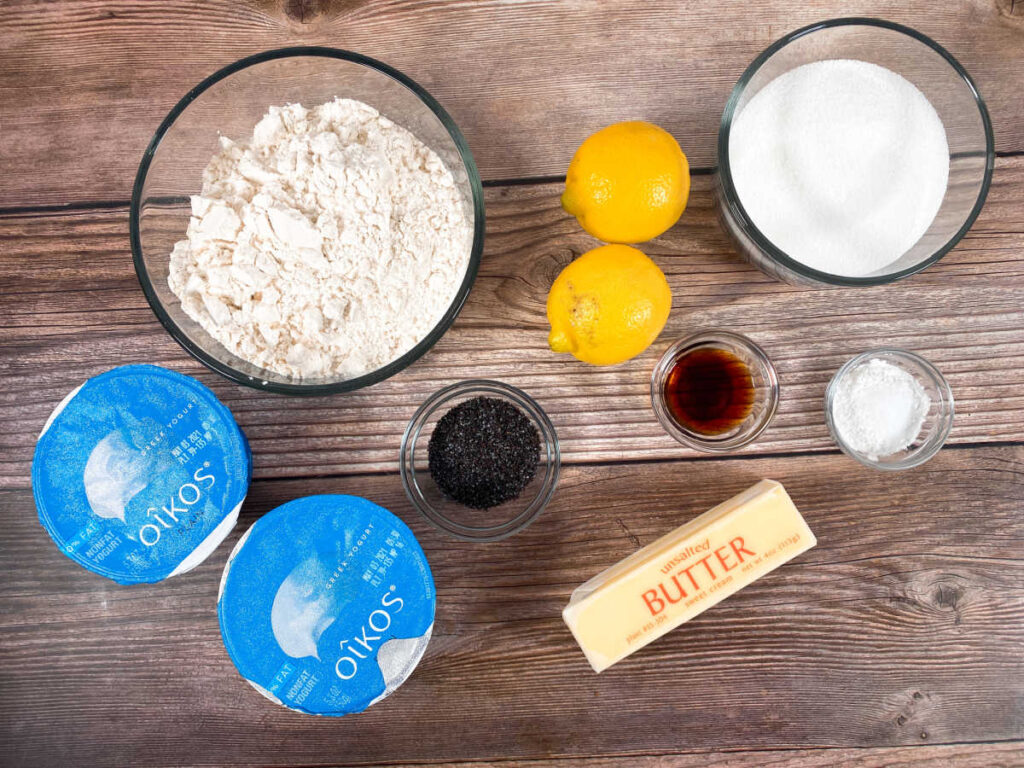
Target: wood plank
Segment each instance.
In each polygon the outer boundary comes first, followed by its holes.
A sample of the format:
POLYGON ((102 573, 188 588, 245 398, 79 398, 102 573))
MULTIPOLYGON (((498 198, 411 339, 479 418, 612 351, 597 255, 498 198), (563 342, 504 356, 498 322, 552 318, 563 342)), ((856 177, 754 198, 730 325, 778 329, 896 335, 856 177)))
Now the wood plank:
MULTIPOLYGON (((17 765, 283 765, 313 765, 666 755, 721 750, 923 745, 1024 739, 1024 563, 1019 558, 1024 539, 1024 446, 947 450, 922 468, 896 475, 862 469, 837 456, 782 457, 706 462, 664 462, 567 468, 554 503, 528 530, 500 544, 471 545, 444 537, 411 511, 395 476, 257 482, 236 533, 198 570, 161 585, 123 588, 76 568, 62 557, 36 524, 28 491, 0 490, 0 633, 0 749, 17 765), (419 669, 397 695, 362 715, 335 721, 292 714, 263 699, 239 678, 222 650, 214 607, 220 569, 240 532, 270 508, 296 496, 322 492, 355 492, 377 500, 410 522, 431 561, 439 593, 435 636, 419 669), (600 676, 593 675, 559 617, 572 588, 635 549, 765 475, 783 480, 820 541, 816 548, 600 676)), ((880 765, 868 756, 850 765, 880 765)))
POLYGON ((576 768, 947 768, 954 765, 960 768, 1018 768, 1024 761, 1024 742, 948 745, 943 746, 857 749, 770 750, 750 752, 729 752, 710 754, 634 755, 615 757, 573 758, 569 760, 542 760, 453 763, 406 764, 392 768, 537 768, 568 764, 576 768))
POLYGON ((777 365, 783 386, 780 410, 773 425, 745 454, 835 450, 824 424, 822 397, 827 381, 845 359, 872 346, 893 345, 915 350, 934 361, 950 380, 958 404, 952 444, 1024 440, 1024 256, 1024 157, 1000 160, 988 204, 969 236, 936 267, 900 283, 882 288, 816 291, 778 284, 739 260, 715 220, 710 177, 696 177, 692 201, 679 226, 645 247, 666 271, 674 292, 674 310, 662 338, 641 357, 622 365, 596 369, 546 349, 545 293, 563 264, 595 244, 558 206, 559 184, 489 188, 486 251, 480 277, 456 325, 424 359, 385 383, 356 393, 312 399, 263 394, 220 379, 189 358, 157 323, 136 282, 128 253, 126 211, 119 209, 0 217, 0 370, 6 385, 0 393, 0 485, 26 487, 34 440, 55 403, 86 378, 120 363, 155 362, 200 377, 231 407, 251 440, 259 478, 396 470, 401 433, 418 405, 435 389, 466 377, 496 378, 521 387, 536 397, 555 422, 566 462, 667 458, 697 455, 668 438, 654 417, 648 395, 650 370, 671 340, 698 327, 719 326, 745 333, 764 346, 777 365))
MULTIPOLYGON (((79 0, 57 3, 11 0, 0 5, 0 120, 4 139, 0 144, 0 207, 128 199, 138 162, 157 126, 176 102, 202 79, 232 61, 264 50, 296 44, 319 44, 350 49, 381 59, 417 80, 445 105, 465 133, 486 179, 563 174, 576 145, 593 130, 620 119, 648 119, 675 133, 695 166, 712 166, 718 121, 730 90, 749 62, 773 40, 806 24, 851 13, 845 0, 781 1, 720 0, 716 3, 619 0, 509 3, 502 0, 466 3, 305 0, 217 0, 200 4, 176 0, 142 4, 128 0, 79 0)), ((999 151, 1024 151, 1024 103, 1019 96, 1024 59, 1024 9, 1009 0, 957 0, 953 2, 861 0, 855 11, 911 25, 945 45, 973 75, 992 112, 999 151)))

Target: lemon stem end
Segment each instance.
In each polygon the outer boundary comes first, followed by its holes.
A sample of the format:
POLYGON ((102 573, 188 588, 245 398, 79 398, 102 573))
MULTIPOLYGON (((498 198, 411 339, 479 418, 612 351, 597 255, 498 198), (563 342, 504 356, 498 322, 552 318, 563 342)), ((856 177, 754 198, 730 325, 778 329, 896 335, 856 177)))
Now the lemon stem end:
POLYGON ((571 353, 575 349, 569 337, 564 332, 552 330, 548 338, 548 343, 551 350, 557 353, 571 353))

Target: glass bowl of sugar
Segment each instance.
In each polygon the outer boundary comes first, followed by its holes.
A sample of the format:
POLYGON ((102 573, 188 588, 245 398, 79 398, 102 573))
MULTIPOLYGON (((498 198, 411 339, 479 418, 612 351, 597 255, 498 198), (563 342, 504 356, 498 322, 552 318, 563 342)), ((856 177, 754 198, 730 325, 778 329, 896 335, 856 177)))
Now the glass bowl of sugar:
POLYGON ((939 370, 923 357, 907 351, 893 348, 881 348, 857 355, 845 363, 835 374, 826 389, 825 400, 826 423, 833 439, 843 452, 866 466, 883 470, 901 470, 916 467, 926 462, 940 450, 950 433, 954 418, 954 400, 950 386, 939 370))
POLYGON ((790 284, 817 286, 874 286, 907 277, 935 263, 965 235, 982 209, 994 165, 993 133, 987 109, 968 73, 943 47, 913 29, 877 19, 843 18, 810 25, 783 37, 758 56, 739 79, 724 109, 718 140, 717 187, 720 217, 743 257, 766 273, 790 284))

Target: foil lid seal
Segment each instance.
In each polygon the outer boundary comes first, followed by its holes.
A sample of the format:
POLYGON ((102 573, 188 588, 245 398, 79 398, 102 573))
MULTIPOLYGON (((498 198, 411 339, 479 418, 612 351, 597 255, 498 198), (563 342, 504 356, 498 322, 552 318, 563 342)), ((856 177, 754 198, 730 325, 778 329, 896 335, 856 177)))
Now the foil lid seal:
POLYGON ((40 522, 63 553, 83 567, 122 584, 157 582, 189 570, 204 560, 233 528, 251 479, 251 458, 247 441, 228 409, 200 381, 151 364, 118 367, 89 380, 69 394, 52 413, 37 442, 32 468, 32 486, 40 522))
POLYGON ((341 495, 321 495, 297 499, 272 510, 254 524, 239 541, 224 570, 217 606, 225 648, 241 675, 268 698, 288 708, 310 714, 336 716, 359 712, 391 694, 409 677, 426 649, 433 626, 436 598, 432 575, 423 551, 410 529, 388 510, 360 497, 341 495))

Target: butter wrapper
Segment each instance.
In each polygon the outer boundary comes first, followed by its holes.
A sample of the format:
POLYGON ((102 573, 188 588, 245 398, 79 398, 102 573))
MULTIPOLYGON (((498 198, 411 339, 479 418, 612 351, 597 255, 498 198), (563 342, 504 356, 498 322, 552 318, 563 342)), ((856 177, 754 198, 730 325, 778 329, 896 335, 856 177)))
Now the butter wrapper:
POLYGON ((815 537, 780 483, 765 479, 640 550, 576 588, 562 616, 595 671, 600 672, 696 616, 815 545, 815 537))

